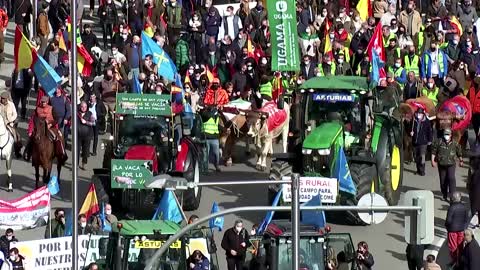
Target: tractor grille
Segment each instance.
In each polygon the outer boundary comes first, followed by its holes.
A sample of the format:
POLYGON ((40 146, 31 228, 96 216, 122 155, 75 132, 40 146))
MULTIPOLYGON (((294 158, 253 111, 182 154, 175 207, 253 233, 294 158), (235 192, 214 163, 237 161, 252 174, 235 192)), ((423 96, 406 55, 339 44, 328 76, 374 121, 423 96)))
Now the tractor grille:
POLYGON ((305 176, 317 176, 322 175, 320 176, 330 177, 330 167, 333 156, 333 153, 330 153, 330 155, 319 155, 317 151, 314 149, 310 155, 303 155, 303 171, 305 176))

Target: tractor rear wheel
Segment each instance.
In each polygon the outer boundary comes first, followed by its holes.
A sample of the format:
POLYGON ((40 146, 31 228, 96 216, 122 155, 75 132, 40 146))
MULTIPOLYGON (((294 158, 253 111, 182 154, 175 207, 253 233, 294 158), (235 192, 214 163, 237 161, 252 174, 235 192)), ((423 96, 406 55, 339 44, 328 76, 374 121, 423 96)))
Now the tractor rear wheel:
MULTIPOLYGON (((372 184, 375 183, 376 173, 377 175, 376 168, 375 164, 355 163, 351 163, 349 167, 353 182, 355 183, 357 192, 356 196, 345 194, 346 199, 342 200, 344 205, 352 206, 356 206, 360 198, 366 194, 370 193, 372 189, 372 184)), ((354 211, 346 211, 345 219, 346 223, 353 225, 367 225, 359 217, 358 212, 354 211)))
MULTIPOLYGON (((197 187, 193 188, 190 188, 183 192, 183 210, 188 211, 192 211, 197 210, 200 204, 201 195, 202 187, 197 187)), ((184 171, 184 176, 187 180, 189 182, 199 183, 200 179, 200 173, 199 162, 194 156, 191 151, 188 154, 188 166, 184 171)))
POLYGON ((387 156, 385 162, 385 164, 388 166, 382 169, 384 170, 379 172, 380 178, 382 182, 383 187, 383 191, 385 198, 390 205, 397 205, 400 198, 402 184, 403 178, 403 160, 401 147, 394 145, 391 151, 387 156))

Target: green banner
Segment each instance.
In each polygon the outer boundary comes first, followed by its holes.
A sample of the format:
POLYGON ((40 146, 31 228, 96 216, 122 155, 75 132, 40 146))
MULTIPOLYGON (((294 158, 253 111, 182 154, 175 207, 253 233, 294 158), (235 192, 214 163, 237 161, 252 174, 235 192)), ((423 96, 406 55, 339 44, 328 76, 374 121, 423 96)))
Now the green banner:
POLYGON ((111 163, 111 188, 134 189, 145 189, 145 182, 152 179, 152 160, 133 160, 113 159, 111 163))
POLYGON ((170 116, 171 114, 170 95, 143 94, 125 93, 118 93, 116 97, 116 113, 122 114, 143 115, 155 115, 170 116))
POLYGON ((277 71, 300 71, 299 47, 298 43, 299 39, 297 31, 296 8, 296 0, 267 0, 268 18, 271 36, 272 60, 272 70, 277 71))

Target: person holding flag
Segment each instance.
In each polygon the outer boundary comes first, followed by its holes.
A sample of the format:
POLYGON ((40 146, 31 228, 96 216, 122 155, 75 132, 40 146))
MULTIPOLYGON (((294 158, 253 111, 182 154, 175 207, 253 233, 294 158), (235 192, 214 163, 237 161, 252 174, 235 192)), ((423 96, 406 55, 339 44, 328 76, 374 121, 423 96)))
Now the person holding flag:
POLYGON ((95 216, 92 222, 92 227, 94 232, 98 234, 108 234, 112 229, 112 225, 114 225, 118 222, 118 218, 113 214, 112 213, 112 206, 108 203, 103 206, 100 214, 95 216))

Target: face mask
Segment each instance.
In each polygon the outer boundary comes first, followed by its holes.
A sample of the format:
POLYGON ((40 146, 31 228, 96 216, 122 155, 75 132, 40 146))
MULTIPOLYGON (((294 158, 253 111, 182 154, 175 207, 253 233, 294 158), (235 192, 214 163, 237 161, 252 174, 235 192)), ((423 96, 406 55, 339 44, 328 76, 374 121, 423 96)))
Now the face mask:
POLYGON ((434 84, 435 83, 428 83, 428 88, 431 88, 429 89, 433 88, 434 84))
POLYGON ((321 77, 321 73, 319 72, 317 73, 316 74, 317 77, 321 77))
POLYGON ((344 59, 338 59, 338 63, 341 64, 344 62, 344 59))
POLYGON ((238 233, 239 232, 242 230, 242 227, 240 226, 236 226, 235 229, 238 233))
POLYGON ((331 61, 327 61, 326 63, 327 65, 331 65, 333 63, 331 61))
POLYGON ((471 47, 472 45, 472 43, 470 42, 468 42, 466 43, 468 47, 471 47))
MULTIPOLYGON (((299 85, 303 83, 302 82, 301 80, 297 80, 297 84, 299 85)), ((320 73, 317 73, 317 77, 318 75, 320 73)))
POLYGON ((128 34, 122 34, 123 39, 126 40, 128 36, 128 34))
POLYGON ((110 0, 108 0, 107 3, 110 4, 113 2, 110 0))
POLYGON ((86 222, 81 222, 81 224, 80 224, 82 228, 85 228, 87 224, 86 222))
POLYGON ((163 47, 163 43, 160 41, 158 41, 155 43, 161 47, 163 47))
POLYGON ((226 63, 227 62, 223 60, 219 62, 221 63, 219 64, 225 65, 226 63))
POLYGON ((464 65, 460 65, 459 68, 459 69, 463 69, 464 67, 464 65))
POLYGON ((395 63, 395 67, 398 68, 401 66, 401 63, 395 63))
POLYGON ((114 55, 118 53, 118 50, 116 49, 112 49, 112 54, 114 55))
POLYGON ((345 13, 339 13, 339 18, 344 18, 345 17, 345 13))
POLYGON ((248 66, 247 69, 248 70, 252 70, 254 68, 252 66, 248 66))
POLYGON ((256 231, 255 230, 251 230, 250 235, 255 235, 256 233, 256 231))
POLYGON ((215 51, 210 51, 209 54, 213 56, 214 54, 215 56, 215 51))
POLYGON ((330 39, 334 39, 335 35, 333 34, 329 34, 330 39))
POLYGON ((424 114, 417 114, 417 119, 419 120, 423 120, 424 118, 424 114))
POLYGON ((107 210, 105 211, 106 215, 111 215, 112 211, 111 210, 107 210))
POLYGON ((6 237, 8 241, 9 239, 9 241, 13 239, 13 236, 7 236, 8 237, 6 237))
POLYGON ((261 63, 262 61, 262 64, 266 65, 268 63, 267 59, 262 59, 261 63))
POLYGON ((355 16, 355 21, 360 21, 360 17, 358 15, 356 18, 355 16))
POLYGON ((309 65, 310 63, 310 61, 304 61, 305 66, 306 65, 309 65))
POLYGON ((445 135, 442 137, 446 140, 444 141, 450 141, 451 137, 451 135, 445 135))
POLYGON ((188 71, 189 75, 192 75, 194 72, 194 70, 190 69, 188 71))
POLYGON ((306 30, 307 35, 308 34, 312 33, 311 32, 311 31, 308 27, 306 30))
POLYGON ((11 261, 16 261, 16 256, 15 255, 11 255, 10 258, 11 261))
POLYGON ((456 45, 460 42, 458 40, 454 39, 453 42, 454 45, 456 45))
POLYGON ((173 2, 171 3, 172 7, 176 7, 177 3, 175 2, 173 2))
POLYGON ((189 88, 185 88, 186 93, 187 92, 190 92, 192 90, 189 88))

